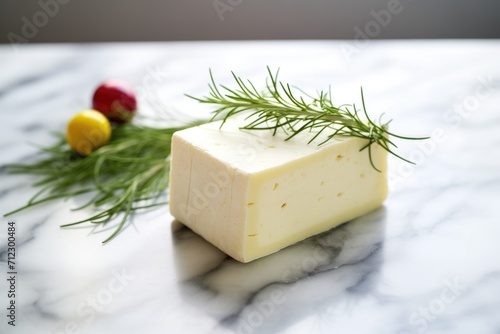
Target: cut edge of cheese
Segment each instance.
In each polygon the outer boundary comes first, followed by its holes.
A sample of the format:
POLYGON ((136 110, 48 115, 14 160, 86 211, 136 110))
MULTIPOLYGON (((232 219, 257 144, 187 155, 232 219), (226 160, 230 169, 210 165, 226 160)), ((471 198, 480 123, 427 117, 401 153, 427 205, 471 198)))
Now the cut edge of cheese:
POLYGON ((354 144, 350 140, 335 144, 285 165, 251 175, 248 196, 246 226, 247 230, 243 262, 248 262, 277 251, 312 236, 326 231, 367 213, 381 206, 388 194, 386 169, 387 159, 387 152, 379 146, 372 146, 372 157, 376 166, 383 172, 378 172, 371 166, 367 152, 349 152, 348 147, 361 147, 367 142, 358 138, 353 138, 354 144), (320 173, 331 167, 334 174, 320 173), (283 173, 284 168, 289 172, 283 173))

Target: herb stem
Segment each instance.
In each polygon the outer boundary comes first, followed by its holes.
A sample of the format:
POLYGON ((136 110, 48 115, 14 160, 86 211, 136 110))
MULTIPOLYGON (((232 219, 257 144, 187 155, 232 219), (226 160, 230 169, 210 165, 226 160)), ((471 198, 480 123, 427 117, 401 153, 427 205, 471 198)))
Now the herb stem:
POLYGON ((280 129, 288 136, 284 140, 289 140, 304 132, 312 132, 312 138, 308 141, 308 145, 324 133, 330 132, 318 145, 322 145, 337 137, 355 137, 366 139, 366 145, 361 147, 360 151, 367 149, 370 162, 373 168, 380 171, 374 164, 372 156, 372 146, 377 144, 391 154, 409 163, 414 163, 396 154, 392 148, 398 147, 390 140, 391 136, 401 139, 412 140, 423 140, 429 137, 410 137, 394 134, 388 130, 388 124, 392 121, 378 124, 371 119, 367 112, 362 87, 361 92, 362 110, 357 109, 354 104, 344 104, 337 107, 332 102, 331 92, 319 92, 317 97, 313 97, 304 93, 305 97, 296 95, 290 84, 278 80, 279 70, 274 73, 267 67, 269 76, 263 92, 258 92, 249 80, 245 81, 232 72, 237 88, 232 88, 222 85, 217 85, 210 70, 209 96, 199 98, 187 95, 201 103, 217 105, 217 109, 213 111, 213 120, 222 119, 221 128, 229 118, 237 114, 248 112, 247 123, 240 128, 246 130, 272 130, 275 136, 280 129), (364 116, 363 120, 360 114, 364 116))
POLYGON ((106 224, 121 214, 120 220, 114 230, 102 243, 107 243, 119 234, 125 226, 131 214, 137 210, 151 208, 166 203, 158 200, 168 187, 168 175, 170 167, 170 148, 172 136, 176 131, 207 122, 197 121, 179 127, 161 128, 146 127, 126 124, 116 128, 110 142, 85 158, 72 153, 65 141, 63 135, 57 134, 60 140, 53 146, 41 149, 48 156, 32 164, 14 164, 5 166, 9 173, 38 175, 42 178, 34 184, 41 189, 23 206, 6 214, 7 216, 40 204, 57 199, 74 197, 87 193, 95 193, 88 202, 72 210, 80 210, 91 206, 98 211, 89 217, 81 220, 61 225, 61 227, 68 227, 85 223, 106 224))

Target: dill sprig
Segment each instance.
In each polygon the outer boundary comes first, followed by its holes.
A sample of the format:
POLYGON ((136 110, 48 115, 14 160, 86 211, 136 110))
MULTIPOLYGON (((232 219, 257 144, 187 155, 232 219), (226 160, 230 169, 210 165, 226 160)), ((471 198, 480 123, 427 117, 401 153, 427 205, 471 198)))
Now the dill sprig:
POLYGON ((38 175, 41 179, 33 185, 41 189, 25 205, 5 215, 11 215, 17 212, 52 200, 69 198, 87 193, 94 194, 85 205, 72 210, 78 210, 92 206, 98 212, 85 219, 62 225, 63 228, 84 223, 105 224, 118 216, 122 216, 113 233, 102 242, 106 243, 115 237, 122 229, 133 211, 166 204, 158 200, 168 187, 170 163, 169 159, 171 139, 174 132, 204 122, 195 122, 185 126, 168 128, 156 128, 125 124, 114 129, 111 141, 84 158, 71 151, 62 134, 56 134, 59 140, 55 145, 41 149, 48 157, 31 164, 13 164, 5 166, 9 173, 38 175))
POLYGON ((227 119, 239 113, 248 112, 247 123, 240 129, 249 130, 272 130, 274 135, 281 129, 287 136, 285 140, 289 140, 302 132, 312 132, 308 145, 324 132, 327 134, 326 138, 317 145, 322 145, 334 138, 341 137, 359 137, 367 140, 367 144, 360 148, 360 152, 367 149, 371 164, 376 170, 380 171, 374 164, 372 158, 372 145, 377 144, 391 154, 409 163, 414 163, 395 153, 393 149, 398 147, 389 137, 411 140, 418 140, 427 139, 427 137, 408 137, 395 134, 388 130, 388 126, 391 120, 383 123, 380 116, 378 123, 372 120, 366 110, 363 92, 361 87, 362 111, 356 108, 355 104, 345 104, 338 106, 333 106, 331 89, 327 92, 319 91, 317 98, 306 94, 301 90, 278 80, 279 70, 275 74, 267 67, 269 77, 266 81, 264 92, 258 91, 250 80, 243 80, 233 72, 231 72, 237 86, 236 90, 223 85, 218 86, 215 82, 212 72, 210 71, 209 95, 201 98, 187 95, 201 103, 218 105, 220 107, 213 111, 213 119, 222 119, 221 128, 227 119), (303 92, 300 96, 296 95, 295 91, 303 92))

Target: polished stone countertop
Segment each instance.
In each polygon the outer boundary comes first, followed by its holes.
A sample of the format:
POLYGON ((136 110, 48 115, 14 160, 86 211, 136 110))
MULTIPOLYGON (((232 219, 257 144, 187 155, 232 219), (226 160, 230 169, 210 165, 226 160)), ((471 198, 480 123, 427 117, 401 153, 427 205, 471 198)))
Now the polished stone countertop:
MULTIPOLYGON (((78 111, 89 107, 92 91, 104 79, 119 77, 136 84, 143 110, 154 110, 148 100, 180 113, 202 118, 211 110, 184 96, 206 94, 210 67, 219 82, 230 84, 230 70, 263 85, 267 66, 281 69, 281 78, 311 92, 331 87, 337 103, 360 102, 359 87, 363 86, 368 112, 394 119, 390 129, 397 133, 433 137, 426 142, 398 141, 400 153, 417 163, 410 166, 391 156, 389 171, 390 194, 383 208, 249 264, 238 263, 171 218, 167 206, 133 216, 120 236, 104 247, 101 243, 114 223, 104 229, 85 226, 64 230, 58 226, 87 216, 91 211, 71 211, 81 200, 54 201, 3 219, 0 229, 0 316, 1 333, 446 333, 500 333, 500 222, 498 213, 500 192, 500 41, 496 40, 436 40, 432 41, 372 41, 361 44, 343 41, 193 42, 0 46, 0 164, 34 161, 38 149, 29 143, 47 145, 53 142, 50 131, 63 131, 67 120, 78 111), (16 327, 8 325, 7 239, 8 221, 16 221, 16 327)), ((0 198, 2 214, 22 205, 37 191, 31 187, 35 177, 6 174, 3 168, 0 177, 0 198)))

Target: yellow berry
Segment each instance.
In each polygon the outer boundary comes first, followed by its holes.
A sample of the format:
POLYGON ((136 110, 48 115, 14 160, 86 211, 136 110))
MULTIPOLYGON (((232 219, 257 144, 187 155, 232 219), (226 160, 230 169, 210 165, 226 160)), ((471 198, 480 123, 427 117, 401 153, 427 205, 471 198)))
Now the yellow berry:
POLYGON ((86 156, 109 142, 111 135, 111 126, 109 121, 101 112, 94 110, 84 110, 75 115, 69 122, 67 126, 66 137, 67 142, 74 151, 81 155, 86 156))

